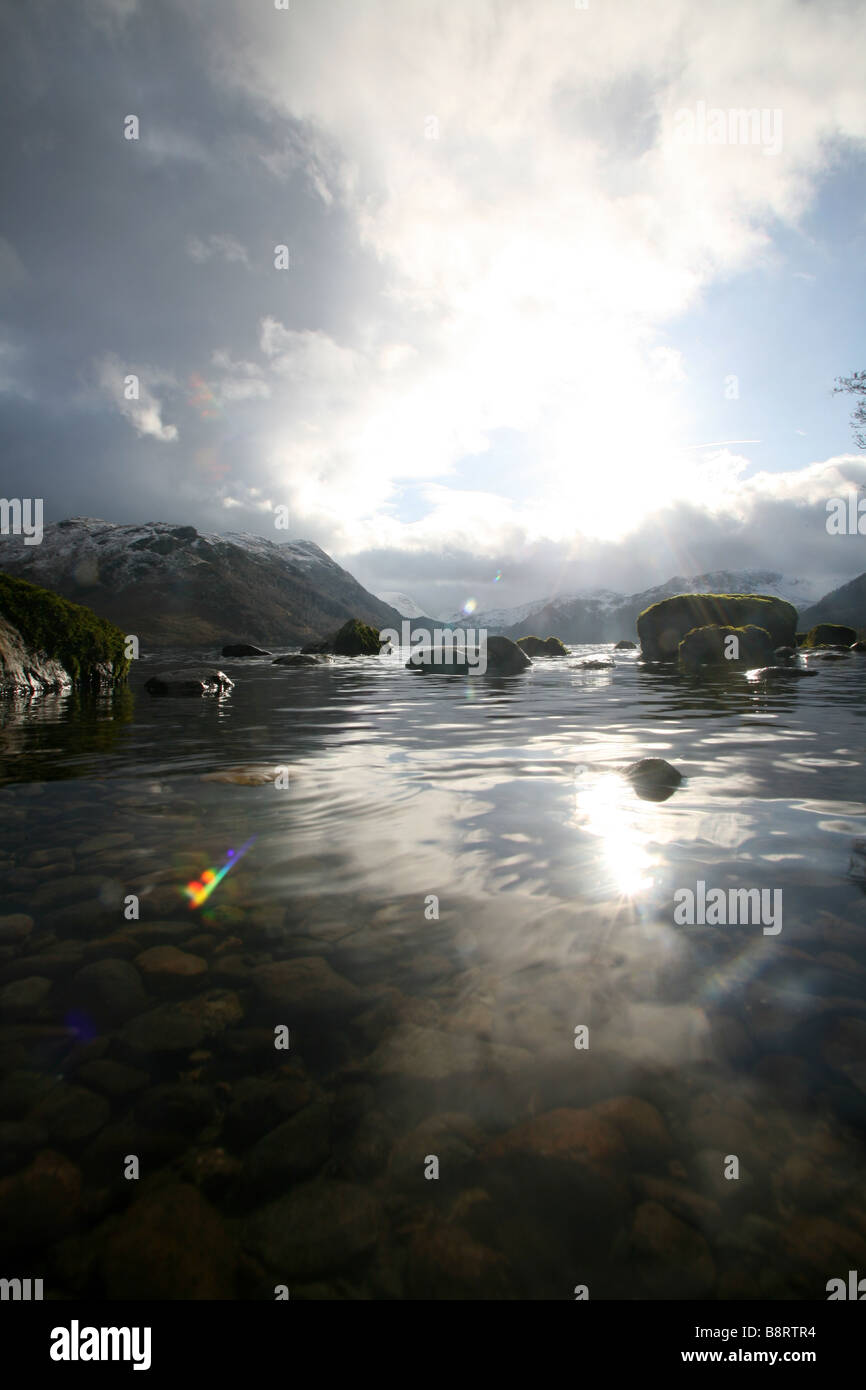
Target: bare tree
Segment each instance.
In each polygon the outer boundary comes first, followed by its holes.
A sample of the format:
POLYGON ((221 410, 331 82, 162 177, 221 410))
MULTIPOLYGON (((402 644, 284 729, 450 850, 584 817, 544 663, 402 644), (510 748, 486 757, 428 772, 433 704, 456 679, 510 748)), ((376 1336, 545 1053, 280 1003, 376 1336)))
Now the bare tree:
POLYGON ((866 371, 858 371, 847 377, 837 378, 833 394, 846 393, 860 397, 851 417, 851 422, 855 441, 859 449, 866 449, 866 371))

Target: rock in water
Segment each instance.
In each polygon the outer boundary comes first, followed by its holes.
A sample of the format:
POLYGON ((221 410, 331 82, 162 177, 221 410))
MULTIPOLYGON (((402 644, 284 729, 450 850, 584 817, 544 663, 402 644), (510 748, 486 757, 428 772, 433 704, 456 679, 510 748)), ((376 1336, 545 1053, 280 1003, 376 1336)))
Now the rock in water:
POLYGON ((614 647, 614 650, 631 650, 636 649, 637 644, 629 639, 624 639, 617 642, 614 647))
POLYGON ((837 646, 849 648, 857 639, 857 632, 852 628, 844 625, 823 623, 825 624, 818 624, 809 630, 802 645, 806 648, 812 648, 818 646, 837 646))
POLYGON ((202 781, 249 786, 260 786, 275 782, 280 773, 286 771, 285 767, 278 765, 245 765, 237 767, 224 769, 219 771, 202 775, 202 781))
POLYGON ((222 670, 210 669, 184 669, 174 671, 162 672, 150 678, 145 684, 145 689, 152 695, 182 697, 198 697, 214 694, 221 696, 233 689, 234 683, 222 670))
POLYGON ((488 636, 485 645, 478 649, 459 646, 447 646, 416 649, 406 664, 407 669, 420 671, 465 674, 510 675, 517 674, 534 664, 517 643, 504 636, 488 636))
POLYGON ((267 656, 272 654, 270 652, 249 644, 225 645, 220 653, 224 657, 238 658, 250 656, 267 656))
POLYGON ((94 615, 90 610, 26 581, 0 573, 0 691, 36 693, 52 690, 69 690, 73 685, 94 686, 116 684, 125 679, 129 665, 123 632, 112 624, 94 615))
POLYGON ((796 629, 797 614, 793 605, 774 597, 758 595, 681 594, 652 605, 639 615, 637 625, 643 656, 650 661, 667 661, 677 658, 680 641, 693 629, 711 626, 737 628, 754 625, 767 630, 773 646, 794 645, 796 629))
POLYGON ((772 665, 756 669, 751 674, 753 678, 760 679, 773 680, 779 677, 794 678, 816 676, 819 672, 802 667, 791 665, 772 665))
POLYGON ((664 759, 654 758, 644 758, 626 768, 624 774, 632 783, 638 796, 645 800, 660 801, 667 799, 677 788, 682 781, 682 776, 676 768, 664 759))
POLYGON ((379 655, 382 644, 379 631, 358 619, 354 618, 349 620, 332 636, 321 641, 311 643, 302 648, 301 655, 314 654, 333 654, 351 657, 363 655, 379 655))
POLYGON ((533 635, 517 638, 517 644, 529 657, 544 656, 556 657, 568 655, 567 648, 559 638, 553 636, 543 639, 533 635))
POLYGON ((738 628, 712 625, 693 629, 684 636, 678 647, 679 664, 684 670, 693 672, 705 667, 724 669, 731 668, 755 667, 769 663, 774 655, 773 642, 767 629, 751 625, 738 628))
POLYGON ((314 655, 305 652, 286 655, 274 659, 271 664, 293 667, 304 666, 316 666, 327 663, 330 659, 329 655, 321 654, 314 655))

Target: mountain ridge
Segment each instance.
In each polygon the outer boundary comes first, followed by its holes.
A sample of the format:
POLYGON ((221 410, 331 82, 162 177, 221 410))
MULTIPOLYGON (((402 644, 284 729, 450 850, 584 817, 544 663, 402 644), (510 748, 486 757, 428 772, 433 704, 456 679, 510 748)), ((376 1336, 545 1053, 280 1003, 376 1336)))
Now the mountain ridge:
POLYGON ((195 527, 163 522, 124 525, 90 517, 76 517, 45 525, 42 544, 28 547, 18 536, 0 536, 0 569, 80 603, 145 641, 165 646, 205 645, 247 641, 263 645, 295 645, 326 636, 352 616, 377 627, 399 626, 400 613, 365 589, 312 541, 275 542, 243 532, 199 533, 195 527))

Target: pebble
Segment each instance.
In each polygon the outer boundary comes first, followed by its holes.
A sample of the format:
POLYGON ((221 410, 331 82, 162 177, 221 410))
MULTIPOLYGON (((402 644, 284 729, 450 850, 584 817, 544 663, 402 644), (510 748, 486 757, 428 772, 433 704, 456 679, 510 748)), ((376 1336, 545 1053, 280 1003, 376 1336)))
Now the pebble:
POLYGON ((125 1022, 146 1008, 149 1002, 140 974, 133 964, 123 960, 111 958, 92 962, 82 967, 74 976, 68 986, 67 999, 70 1006, 92 1015, 100 1025, 110 1027, 125 1022))
POLYGON ((314 1015, 320 1018, 356 1012, 363 1006, 364 1000, 359 988, 335 972, 321 957, 302 957, 257 967, 250 973, 250 980, 254 987, 261 1005, 273 1013, 275 1022, 286 1022, 299 1015, 314 1015))
POLYGON ((647 1201, 640 1204, 635 1211, 630 1241, 634 1272, 648 1297, 678 1300, 708 1298, 715 1282, 715 1266, 707 1240, 692 1226, 676 1217, 657 1201, 647 1201))
POLYGON ((5 1258, 25 1258, 33 1263, 43 1246, 53 1245, 75 1226, 79 1213, 81 1193, 81 1174, 76 1165, 67 1158, 55 1152, 44 1150, 25 1169, 0 1181, 0 1247, 5 1258))
POLYGON ((312 1175, 322 1167, 330 1153, 330 1108, 324 1101, 314 1101, 260 1139, 246 1155, 241 1182, 247 1191, 258 1198, 276 1196, 301 1179, 312 1175))
POLYGON ((28 1019, 39 1013, 52 990, 52 980, 40 976, 32 975, 3 986, 0 990, 0 1016, 5 1020, 28 1019))
POLYGON ((318 1179, 298 1185, 293 1191, 255 1212, 246 1223, 245 1239, 250 1250, 284 1282, 316 1278, 345 1268, 374 1247, 379 1231, 381 1206, 374 1194, 360 1185, 331 1180, 318 1179))
POLYGON ((235 1273, 237 1256, 234 1245, 218 1213, 197 1188, 188 1182, 168 1181, 137 1197, 112 1229, 104 1232, 97 1264, 103 1297, 113 1300, 169 1300, 178 1302, 233 1299, 236 1295, 235 1273))
POLYGON ((59 1082, 37 1105, 28 1118, 44 1130, 50 1142, 62 1149, 79 1146, 96 1134, 110 1119, 110 1106, 106 1099, 81 1085, 59 1082))
POLYGON ((159 945, 148 948, 133 960, 146 985, 161 993, 183 993, 195 985, 208 970, 207 962, 201 957, 179 949, 171 945, 159 945))

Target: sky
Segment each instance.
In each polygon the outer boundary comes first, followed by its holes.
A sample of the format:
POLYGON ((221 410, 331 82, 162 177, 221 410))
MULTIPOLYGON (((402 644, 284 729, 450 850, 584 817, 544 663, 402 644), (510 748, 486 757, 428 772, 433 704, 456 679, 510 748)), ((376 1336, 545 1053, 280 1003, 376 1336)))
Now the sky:
POLYGON ((862 72, 865 4, 843 0, 587 0, 208 0, 9 0, 0 9, 2 148, 0 155, 0 489, 5 497, 43 497, 45 521, 90 515, 121 523, 158 520, 317 542, 370 589, 409 592, 427 612, 451 613, 472 597, 482 609, 601 586, 631 593, 678 574, 760 567, 811 580, 820 593, 866 570, 863 537, 827 535, 827 501, 866 485, 866 459, 852 440, 852 397, 833 393, 835 379, 866 368, 861 312, 866 298, 866 100, 862 72))

